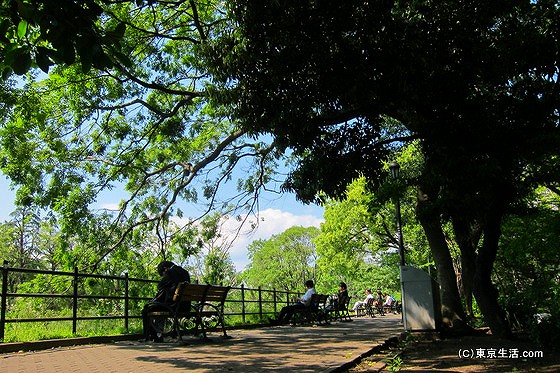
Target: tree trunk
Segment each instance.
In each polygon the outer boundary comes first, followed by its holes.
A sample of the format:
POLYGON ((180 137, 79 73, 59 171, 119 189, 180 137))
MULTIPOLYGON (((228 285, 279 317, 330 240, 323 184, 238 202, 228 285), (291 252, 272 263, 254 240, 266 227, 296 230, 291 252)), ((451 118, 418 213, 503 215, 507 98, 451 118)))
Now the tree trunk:
POLYGON ((468 223, 465 219, 458 217, 454 217, 452 220, 457 243, 461 252, 461 285, 459 290, 465 301, 467 315, 471 318, 474 317, 473 309, 472 307, 474 283, 474 279, 476 268, 476 250, 481 234, 479 225, 475 223, 468 223))
POLYGON ((465 316, 458 290, 456 278, 451 256, 442 228, 439 213, 433 204, 425 194, 419 193, 417 201, 417 215, 427 237, 434 259, 437 268, 441 299, 443 327, 459 331, 460 330, 469 329, 465 322, 465 316))
POLYGON ((491 280, 492 271, 498 248, 498 243, 501 232, 501 209, 496 208, 492 213, 488 214, 487 218, 483 226, 483 244, 479 251, 476 261, 476 269, 474 279, 474 292, 477 302, 484 317, 485 322, 490 328, 493 334, 505 338, 511 337, 511 330, 508 324, 503 310, 498 302, 498 292, 491 280))

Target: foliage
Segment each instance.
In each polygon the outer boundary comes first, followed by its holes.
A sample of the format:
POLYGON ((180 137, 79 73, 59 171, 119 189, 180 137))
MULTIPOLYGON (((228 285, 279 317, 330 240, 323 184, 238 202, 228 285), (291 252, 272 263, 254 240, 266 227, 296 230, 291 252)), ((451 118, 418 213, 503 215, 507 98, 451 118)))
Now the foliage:
POLYGON ((305 228, 301 227, 293 227, 280 234, 272 236, 269 240, 255 240, 248 246, 248 255, 251 262, 241 276, 249 287, 256 287, 261 286, 268 289, 276 289, 290 291, 304 290, 304 283, 308 280, 315 280, 318 292, 324 285, 319 281, 320 275, 317 270, 315 246, 313 244, 313 239, 320 232, 314 227, 305 228))
POLYGON ((372 204, 372 196, 366 192, 365 178, 360 178, 348 187, 347 198, 342 201, 329 201, 325 206, 325 221, 321 227, 321 233, 315 240, 317 248, 318 262, 323 274, 323 280, 329 284, 333 293, 338 289, 338 282, 345 281, 352 291, 359 292, 360 296, 365 288, 386 289, 393 293, 398 290, 398 260, 393 259, 397 254, 396 250, 390 248, 390 244, 394 245, 394 239, 389 232, 384 231, 384 222, 383 213, 376 214, 367 210, 372 204))
POLYGON ((402 367, 403 361, 401 357, 399 356, 394 356, 394 357, 389 359, 388 362, 388 368, 389 370, 394 372, 396 371, 400 371, 401 367, 402 367))
MULTIPOLYGON (((174 257, 183 263, 196 253, 196 247, 188 246, 192 235, 191 227, 208 212, 220 210, 223 215, 255 212, 256 198, 264 187, 270 182, 282 153, 273 151, 269 139, 256 139, 248 136, 232 121, 225 107, 210 104, 212 76, 198 57, 205 43, 228 28, 221 3, 216 1, 148 1, 43 1, 19 1, 20 8, 3 7, 0 16, 10 48, 17 48, 29 63, 19 65, 18 73, 30 72, 13 84, 8 80, 1 82, 7 89, 2 95, 2 122, 0 128, 0 166, 16 190, 16 205, 32 206, 40 216, 48 215, 60 232, 61 242, 54 255, 66 267, 87 267, 93 270, 122 271, 126 262, 137 261, 146 251, 159 258, 174 257), (114 192, 117 207, 107 208, 97 206, 98 196, 114 192), (243 181, 233 185, 232 172, 239 167, 244 167, 243 181), (107 259, 113 254, 120 264, 109 264, 107 259), (49 72, 37 74, 36 65, 49 72), (173 219, 185 222, 182 226, 172 224, 173 219), (227 194, 218 193, 226 185, 227 194)), ((6 68, 13 65, 8 56, 0 54, 6 68)), ((150 260, 140 259, 139 266, 151 266, 150 260)))
POLYGON ((560 267, 560 255, 557 249, 557 238, 560 231, 560 219, 557 212, 559 202, 558 195, 545 188, 539 188, 531 195, 533 199, 528 201, 519 213, 508 217, 504 224, 504 233, 500 241, 501 250, 498 255, 494 275, 501 292, 501 301, 508 312, 510 321, 515 326, 532 330, 535 335, 535 339, 544 339, 559 335, 558 330, 554 325, 559 316, 557 311, 560 291, 560 283, 558 277, 558 271, 560 267), (549 320, 544 320, 543 324, 536 322, 535 315, 546 313, 553 315, 549 320))
POLYGON ((231 244, 229 238, 224 236, 222 232, 222 226, 225 220, 219 213, 213 213, 202 218, 198 225, 190 225, 188 229, 181 229, 175 225, 175 230, 180 232, 174 232, 173 237, 173 244, 176 253, 180 258, 184 258, 182 264, 191 272, 191 280, 203 283, 215 284, 232 285, 236 285, 236 271, 228 250, 231 244))
MULTIPOLYGON (((481 227, 483 241, 466 249, 458 245, 463 258, 476 252, 479 305, 488 318, 498 314, 490 274, 498 246, 502 217, 517 213, 516 209, 539 184, 558 189, 558 112, 560 105, 558 91, 560 10, 555 1, 505 1, 325 2, 240 0, 231 2, 205 1, 21 1, 0 3, 0 55, 4 72, 29 73, 16 84, 6 79, 1 97, 0 166, 17 189, 17 205, 53 211, 51 223, 57 233, 48 249, 54 260, 69 268, 76 266, 117 272, 133 262, 138 272, 150 272, 155 257, 186 260, 197 248, 188 244, 197 234, 195 217, 178 229, 171 228, 172 218, 192 213, 192 204, 205 200, 202 216, 218 206, 225 214, 237 209, 252 212, 259 192, 272 180, 277 162, 288 148, 293 151, 295 166, 284 183, 284 189, 296 191, 304 202, 324 200, 324 196, 343 199, 349 183, 365 174, 369 186, 380 198, 409 195, 395 183, 387 183, 386 160, 416 139, 422 160, 410 163, 416 173, 405 181, 420 188, 416 202, 429 240, 444 289, 456 288, 453 266, 445 266, 449 253, 449 222, 481 227), (251 171, 232 198, 218 199, 218 191, 231 177, 233 170, 246 158, 252 159, 251 171), (114 211, 95 211, 96 197, 115 188, 127 191, 114 211), (396 189, 394 193, 383 194, 384 184, 396 189), (35 64, 50 75, 36 75, 35 64)), ((426 245, 419 232, 405 232, 411 245, 426 245)), ((431 257, 409 251, 408 259, 429 265, 431 257)), ((357 223, 371 224, 357 208, 357 223)), ((356 247, 366 247, 371 236, 362 236, 356 247)), ((369 203, 369 208, 383 211, 383 203, 369 203)), ((31 260, 29 251, 18 258, 31 260)))
POLYGON ((443 228, 450 218, 457 228, 480 226, 483 241, 473 261, 475 246, 461 239, 462 258, 471 261, 476 275, 470 275, 479 304, 494 333, 507 335, 490 276, 497 249, 502 216, 538 181, 558 184, 558 177, 547 168, 558 161, 555 157, 560 139, 557 114, 560 104, 557 88, 560 10, 554 1, 477 2, 457 0, 434 2, 371 2, 361 1, 330 3, 317 2, 244 0, 230 3, 231 13, 237 24, 236 31, 219 40, 209 58, 217 66, 224 64, 222 86, 228 92, 221 97, 234 104, 236 117, 251 131, 273 133, 283 146, 293 148, 300 161, 284 185, 305 201, 315 201, 319 192, 340 199, 348 183, 360 175, 367 175, 371 185, 380 185, 384 178, 383 166, 389 155, 405 141, 420 139, 424 163, 419 178, 413 181, 419 187, 418 214, 431 246, 442 287, 442 304, 454 321, 463 319, 453 267, 443 228), (386 117, 401 124, 399 132, 387 124, 386 117))
POLYGON ((53 64, 74 64, 79 57, 85 70, 93 66, 100 69, 113 66, 112 58, 119 58, 120 42, 126 27, 123 23, 115 24, 103 22, 101 16, 103 12, 101 5, 109 1, 83 0, 79 1, 71 0, 33 0, 7 1, 1 2, 0 13, 1 20, 0 27, 0 37, 2 48, 0 48, 4 77, 12 70, 19 75, 26 73, 32 66, 37 66, 47 73, 53 64))

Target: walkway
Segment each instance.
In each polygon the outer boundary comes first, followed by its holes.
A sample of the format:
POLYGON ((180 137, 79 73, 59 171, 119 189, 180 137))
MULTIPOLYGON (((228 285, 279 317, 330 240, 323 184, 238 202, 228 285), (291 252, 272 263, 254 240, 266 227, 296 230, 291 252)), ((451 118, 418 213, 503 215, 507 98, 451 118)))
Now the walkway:
POLYGON ((326 326, 293 327, 285 326, 246 330, 234 330, 227 332, 233 339, 223 339, 211 333, 211 342, 204 342, 189 336, 186 343, 141 344, 135 341, 122 341, 109 344, 86 345, 54 348, 49 350, 0 354, 0 371, 13 373, 50 372, 124 373, 128 372, 157 373, 186 371, 193 372, 241 372, 246 373, 267 371, 282 372, 328 372, 336 369, 364 354, 391 337, 397 336, 403 331, 400 315, 389 315, 374 318, 362 317, 350 322, 336 322, 326 326))

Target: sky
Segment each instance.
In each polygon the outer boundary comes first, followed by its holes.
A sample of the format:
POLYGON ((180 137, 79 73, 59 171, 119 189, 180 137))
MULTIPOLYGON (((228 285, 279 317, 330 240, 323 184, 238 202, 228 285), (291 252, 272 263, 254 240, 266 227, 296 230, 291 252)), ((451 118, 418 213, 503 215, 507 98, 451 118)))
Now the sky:
MULTIPOLYGON (((293 197, 285 196, 285 203, 280 207, 275 208, 271 207, 259 211, 259 224, 255 231, 247 232, 249 227, 236 239, 230 250, 230 256, 235 265, 238 270, 242 270, 249 262, 247 256, 247 246, 253 241, 259 239, 269 239, 272 235, 276 235, 283 232, 289 228, 295 226, 309 227, 312 226, 319 227, 323 220, 323 209, 316 206, 305 206, 297 202, 293 197)), ((226 222, 223 232, 227 234, 228 229, 234 233, 235 227, 227 224, 226 222)))
MULTIPOLYGON (((305 205, 297 201, 293 194, 286 193, 280 197, 276 196, 272 197, 263 196, 259 201, 259 220, 257 228, 251 231, 249 226, 244 228, 234 242, 230 250, 230 256, 238 271, 243 270, 248 263, 247 252, 247 247, 252 241, 260 239, 268 239, 272 236, 279 234, 293 226, 308 227, 312 226, 319 227, 323 220, 323 208, 313 204, 305 205)), ((9 215, 14 209, 14 192, 10 190, 8 180, 0 175, 0 221, 9 220, 9 215)), ((104 194, 97 202, 98 208, 114 208, 120 201, 122 194, 118 192, 104 194)), ((223 225, 222 235, 233 235, 236 230, 238 223, 235 219, 231 219, 223 225)))

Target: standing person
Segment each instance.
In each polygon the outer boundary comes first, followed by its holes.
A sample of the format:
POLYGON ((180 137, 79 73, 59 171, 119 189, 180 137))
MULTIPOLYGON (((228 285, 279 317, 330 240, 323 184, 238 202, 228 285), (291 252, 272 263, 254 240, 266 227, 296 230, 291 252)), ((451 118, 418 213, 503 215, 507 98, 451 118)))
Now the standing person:
POLYGON ((167 306, 173 305, 173 298, 177 285, 181 282, 190 282, 190 278, 189 274, 186 270, 170 261, 162 261, 157 268, 158 273, 161 277, 157 287, 158 290, 156 296, 145 305, 142 311, 144 339, 142 341, 146 342, 150 341, 159 342, 163 342, 163 337, 161 331, 158 331, 150 321, 147 313, 160 310, 165 310, 167 306))
POLYGON ((296 303, 289 305, 285 306, 281 309, 280 313, 276 319, 271 319, 270 321, 271 325, 281 325, 289 322, 295 311, 295 310, 311 306, 311 301, 313 294, 317 294, 314 287, 314 283, 311 279, 305 282, 306 292, 302 297, 297 299, 296 303))
POLYGON ((357 301, 354 305, 352 309, 352 311, 354 311, 356 312, 356 316, 358 316, 358 309, 361 308, 365 307, 368 301, 368 299, 371 299, 375 297, 373 295, 370 288, 365 290, 366 296, 367 297, 363 300, 365 301, 357 301))

